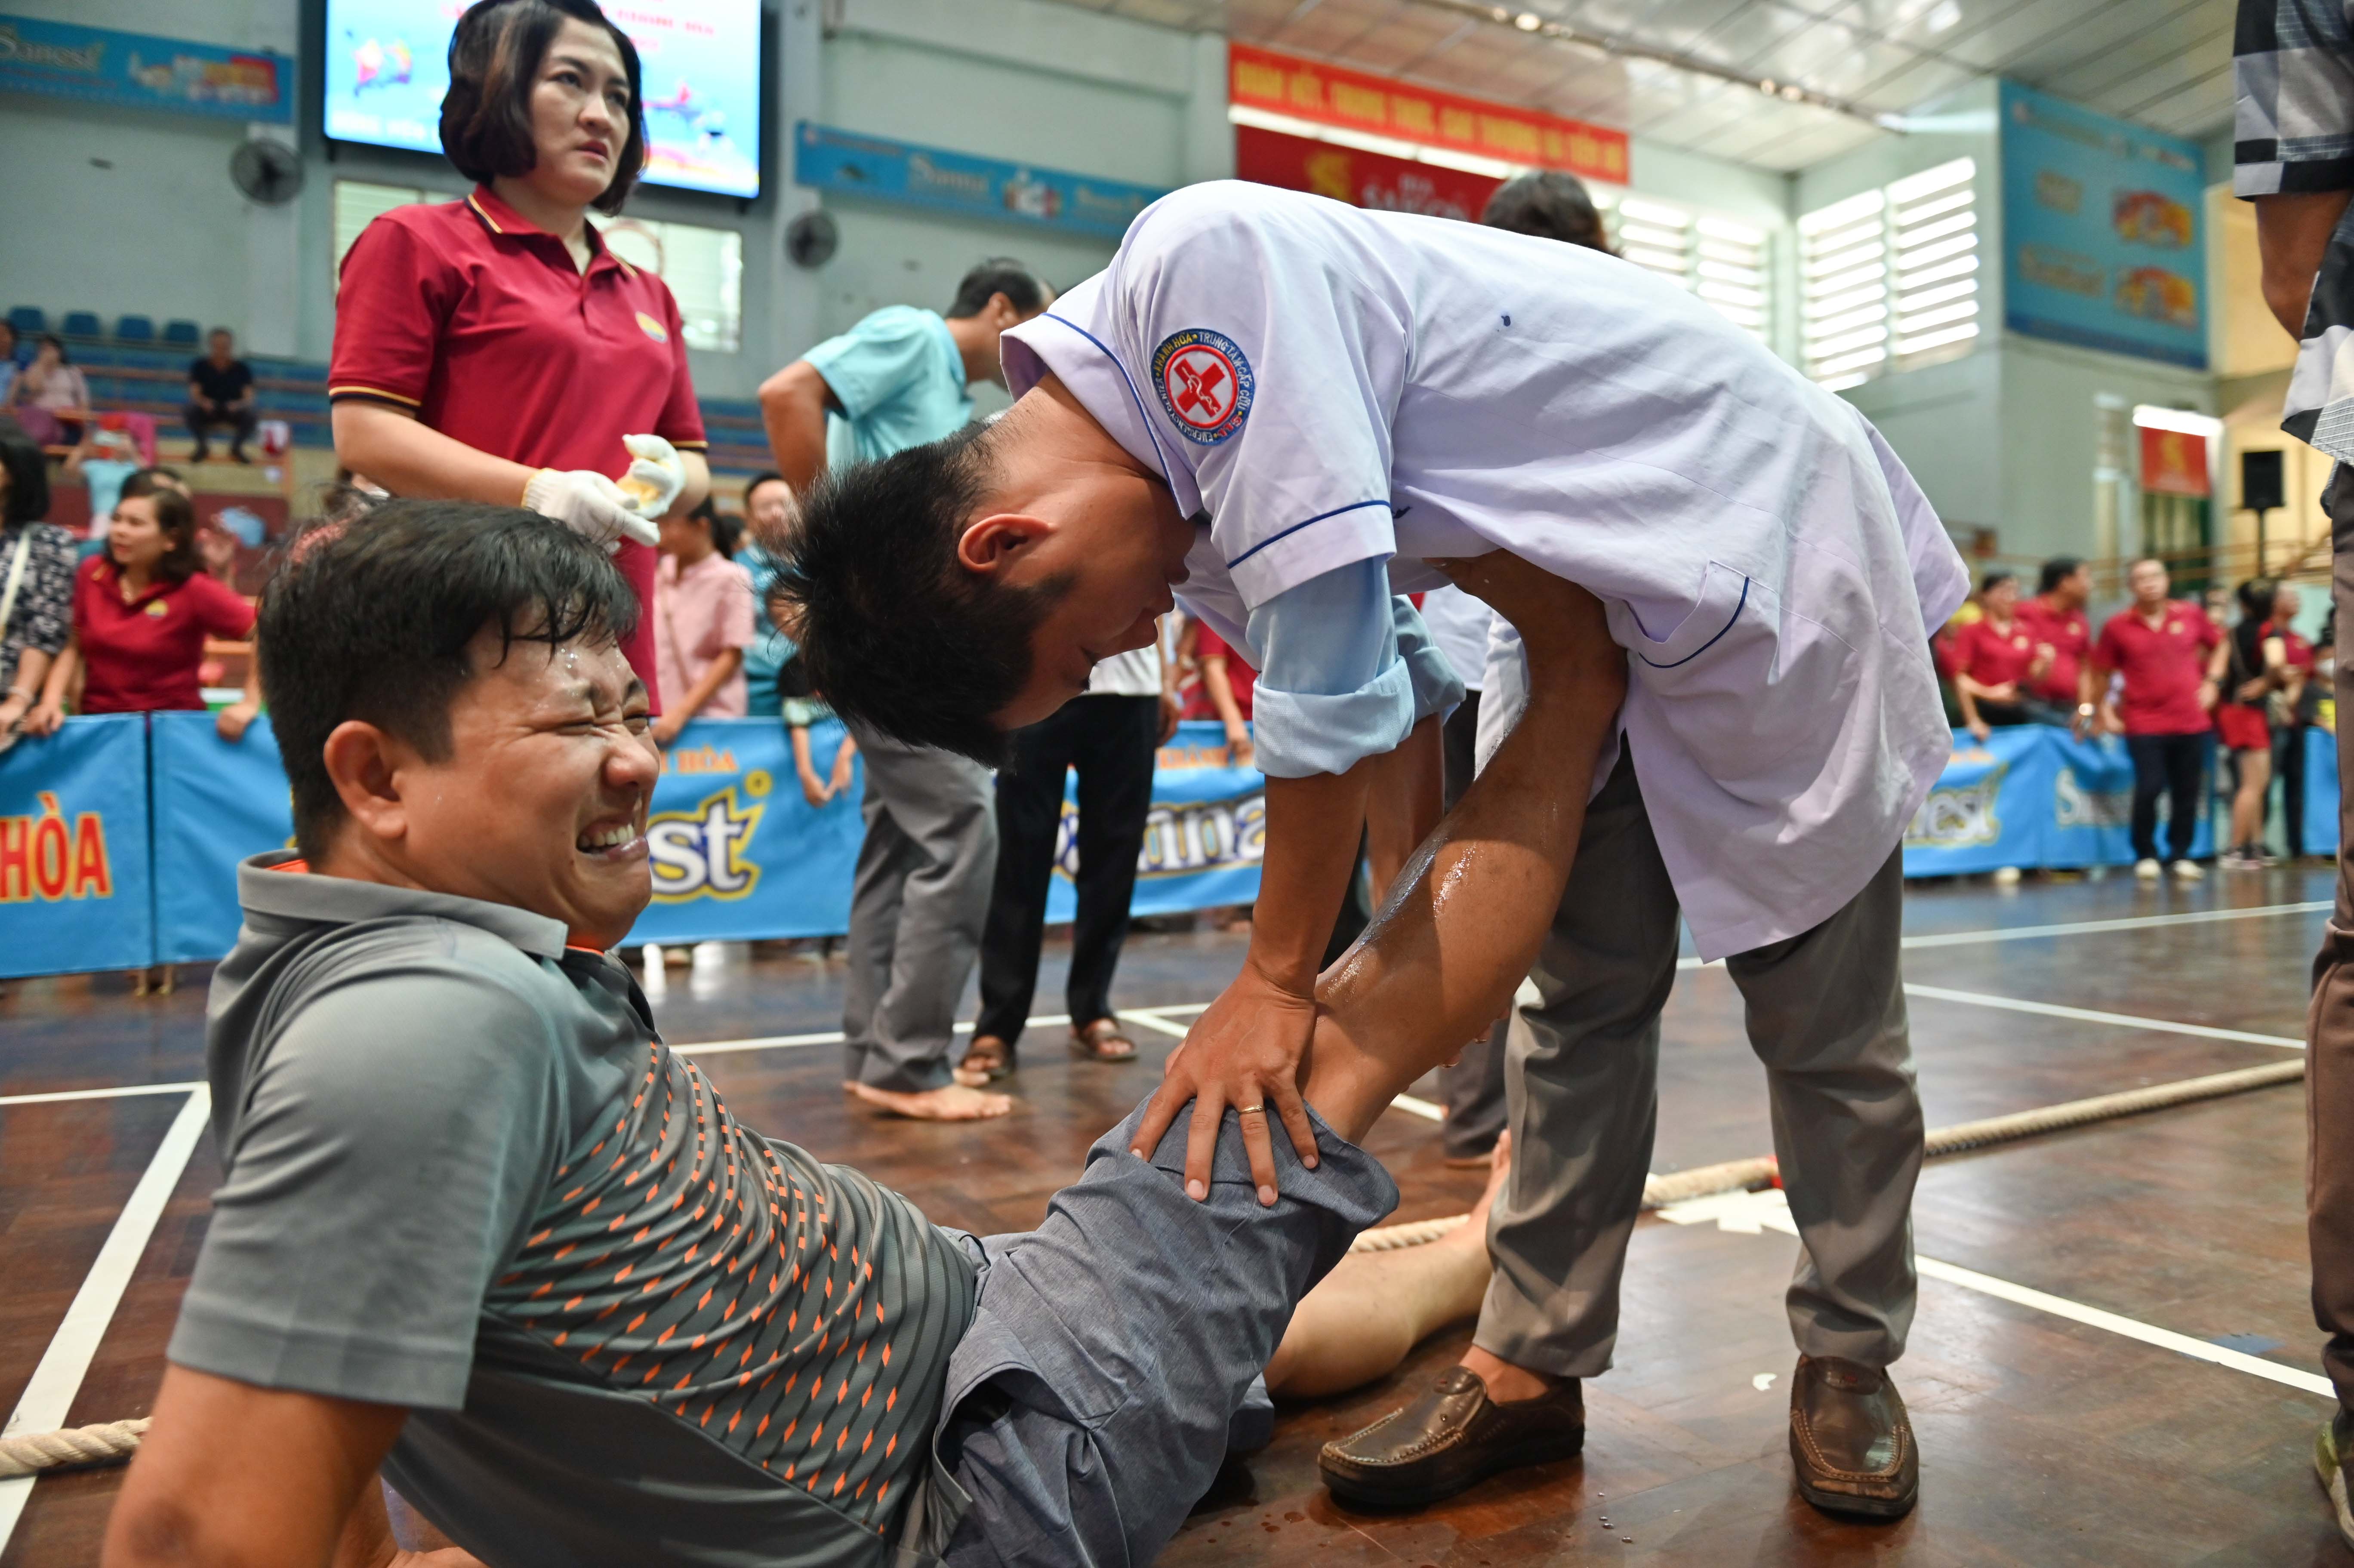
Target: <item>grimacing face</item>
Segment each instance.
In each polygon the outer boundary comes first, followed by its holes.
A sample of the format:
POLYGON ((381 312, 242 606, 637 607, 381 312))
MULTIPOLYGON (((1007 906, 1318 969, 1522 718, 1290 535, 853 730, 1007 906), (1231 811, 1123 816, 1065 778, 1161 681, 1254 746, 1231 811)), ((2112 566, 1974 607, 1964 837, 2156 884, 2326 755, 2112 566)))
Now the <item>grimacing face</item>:
POLYGON ((502 661, 496 631, 487 628, 470 648, 477 673, 460 691, 450 708, 451 748, 441 761, 419 761, 401 784, 406 855, 423 883, 435 889, 530 910, 565 924, 575 943, 608 948, 624 937, 652 895, 645 825, 661 759, 648 736, 648 695, 614 641, 514 642, 502 661))
POLYGON ((1095 664, 1114 654, 1150 646, 1158 635, 1158 619, 1174 608, 1173 588, 1187 578, 1185 558, 1194 541, 1194 526, 1180 514, 1167 489, 1155 482, 1107 471, 1083 487, 1059 491, 1054 499, 1055 532, 1009 581, 1037 585, 1064 575, 1069 585, 1033 632, 1031 677, 1016 699, 994 717, 999 728, 1010 730, 1040 721, 1085 691, 1095 664))

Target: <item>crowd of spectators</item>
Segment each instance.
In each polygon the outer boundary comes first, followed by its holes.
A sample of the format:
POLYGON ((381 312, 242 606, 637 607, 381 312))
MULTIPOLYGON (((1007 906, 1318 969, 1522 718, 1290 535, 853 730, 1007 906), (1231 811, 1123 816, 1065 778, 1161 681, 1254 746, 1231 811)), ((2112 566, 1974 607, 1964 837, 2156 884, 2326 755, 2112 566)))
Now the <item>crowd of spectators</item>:
POLYGON ((2167 565, 2154 557, 2136 561, 2126 573, 2131 602, 2104 621, 2095 640, 2087 615, 2092 574, 2081 560, 2064 556, 2043 563, 2038 594, 2022 599, 2011 571, 1988 570, 1973 599, 1935 640, 1939 671, 1949 683, 1955 723, 1980 743, 2002 726, 2040 724, 2121 737, 2134 768, 2130 832, 2137 875, 2196 880, 2205 874, 2192 850, 2204 793, 2214 787, 2219 752, 2230 805, 2216 807, 2214 841, 2220 866, 2238 871, 2277 864, 2270 825, 2277 800, 2281 843, 2291 861, 2305 855, 2306 730, 2335 726, 2327 678, 2335 626, 2310 641, 2296 629, 2303 601, 2294 586, 2258 577, 2205 602, 2175 596, 2167 565))

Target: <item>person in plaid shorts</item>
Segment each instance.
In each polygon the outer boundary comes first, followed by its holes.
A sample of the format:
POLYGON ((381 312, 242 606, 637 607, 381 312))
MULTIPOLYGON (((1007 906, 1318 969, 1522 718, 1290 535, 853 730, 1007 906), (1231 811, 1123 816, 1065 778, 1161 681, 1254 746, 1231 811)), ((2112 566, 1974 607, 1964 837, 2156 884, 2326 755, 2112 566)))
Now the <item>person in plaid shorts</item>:
MULTIPOLYGON (((2265 303, 2300 345, 2282 428, 2337 460, 2323 497, 2333 533, 2333 595, 2341 609, 2354 598, 2354 27, 2335 0, 2240 0, 2235 35, 2235 193, 2255 203, 2265 303)), ((2340 1406, 2316 1443, 2317 1471, 2331 1497, 2340 1534, 2354 1545, 2348 1464, 2354 1457, 2354 858, 2343 779, 2354 779, 2354 759, 2340 731, 2340 871, 2336 905, 2317 958, 2308 1023, 2308 1232, 2316 1319, 2327 1337, 2323 1357, 2340 1406)), ((2335 678, 2341 700, 2349 680, 2343 664, 2335 678)))

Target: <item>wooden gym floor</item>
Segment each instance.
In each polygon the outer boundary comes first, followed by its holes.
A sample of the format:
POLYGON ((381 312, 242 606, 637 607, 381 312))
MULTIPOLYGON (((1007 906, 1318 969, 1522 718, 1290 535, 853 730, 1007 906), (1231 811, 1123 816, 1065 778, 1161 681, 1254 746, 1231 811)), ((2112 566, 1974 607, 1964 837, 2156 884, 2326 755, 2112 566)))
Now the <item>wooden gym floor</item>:
MULTIPOLYGON (((1320 1563, 1500 1568, 1522 1563, 2347 1564, 2306 1456, 2328 1405, 2306 1298, 2302 1095, 2292 1085, 1931 1162, 1914 1220, 1925 1277, 1909 1353, 1895 1369, 1924 1451, 1921 1508, 1893 1526, 1833 1523, 1792 1498, 1784 1437, 1792 1351, 1779 1299, 1797 1248, 1772 1193, 1644 1219, 1632 1240, 1617 1369, 1586 1386, 1591 1426, 1584 1459, 1499 1479, 1423 1514, 1372 1517, 1338 1508, 1316 1481, 1317 1446, 1389 1409, 1460 1351, 1469 1325, 1428 1341, 1395 1378, 1346 1398, 1284 1410, 1274 1447, 1224 1477, 1162 1561, 1173 1564, 1320 1563)), ((1932 1127, 2279 1059, 2297 1045, 2327 874, 2286 870, 2148 887, 2127 878, 1919 885, 1908 899, 1906 970, 1924 1096, 1932 1127)), ((39 1427, 144 1413, 218 1175, 200 1099, 203 970, 169 999, 134 1000, 119 976, 14 984, 0 1003, 0 1401, 39 1427)), ((838 1028, 842 966, 786 956, 671 978, 656 1013, 674 1043, 734 1043, 700 1057, 746 1121, 899 1186, 938 1221, 984 1232, 1029 1226, 1096 1135, 1127 1111, 1192 1012, 1234 971, 1243 947, 1235 935, 1136 936, 1116 993, 1132 1015, 1145 1063, 1116 1068, 1069 1062, 1055 1026, 1033 1027, 1013 1118, 965 1129, 878 1122, 845 1105, 829 1032, 838 1028)), ((1762 1079, 1742 1039, 1738 997, 1721 969, 1688 969, 1669 1005, 1656 1171, 1768 1151, 1762 1079)), ((93 1563, 119 1469, 0 1484, 0 1568, 58 1568, 93 1563)), ((1439 1165, 1434 1123, 1400 1109, 1369 1140, 1400 1180, 1403 1221, 1462 1212, 1479 1183, 1439 1165)), ((1051 947, 1037 1008, 1058 1010, 1062 961, 1051 947)))

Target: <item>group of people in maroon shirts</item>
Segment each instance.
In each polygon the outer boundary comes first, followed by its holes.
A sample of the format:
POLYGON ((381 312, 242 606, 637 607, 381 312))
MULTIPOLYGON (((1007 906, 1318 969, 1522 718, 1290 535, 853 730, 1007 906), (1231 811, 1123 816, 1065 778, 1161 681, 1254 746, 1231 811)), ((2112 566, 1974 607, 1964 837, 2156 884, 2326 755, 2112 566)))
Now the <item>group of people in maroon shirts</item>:
POLYGON ((1939 671, 1949 681, 1961 726, 1981 742, 1997 727, 2037 723, 2124 737, 2136 774, 2130 830, 2138 876, 2196 880, 2205 874, 2191 855, 2200 800, 2219 740, 2230 756, 2236 782, 2222 865, 2236 870, 2274 863, 2264 844, 2270 781, 2277 769, 2284 781, 2285 842, 2292 858, 2302 854, 2303 800, 2302 731, 2311 717, 2306 697, 2317 650, 2293 624, 2301 604, 2294 588, 2261 577, 2241 585, 2239 620, 2228 631, 2197 602, 2171 598, 2171 577, 2163 561, 2145 557, 2127 573, 2132 601, 2093 633, 2085 608, 2093 586, 2082 561, 2062 556, 2043 564, 2037 594, 2022 599, 2015 574, 1994 569, 1981 579, 1975 619, 1949 626, 1935 642, 1939 671), (2158 842, 2158 804, 2168 800, 2164 853, 2158 842))

